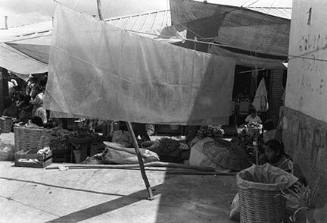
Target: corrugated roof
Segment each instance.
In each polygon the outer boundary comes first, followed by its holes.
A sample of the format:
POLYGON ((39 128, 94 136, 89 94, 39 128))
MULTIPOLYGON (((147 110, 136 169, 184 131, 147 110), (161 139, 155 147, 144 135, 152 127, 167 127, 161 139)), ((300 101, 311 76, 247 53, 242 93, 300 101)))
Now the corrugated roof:
POLYGON ((121 17, 113 18, 106 19, 105 21, 109 23, 122 29, 144 33, 159 35, 162 29, 166 27, 171 26, 171 18, 170 11, 168 10, 163 10, 159 11, 155 11, 153 12, 140 14, 121 17))
MULTIPOLYGON (((111 24, 120 28, 136 32, 157 35, 159 35, 161 30, 166 27, 171 26, 171 15, 170 10, 163 10, 159 11, 154 11, 152 12, 139 14, 120 17, 115 17, 104 20, 110 24, 111 24)), ((11 28, 7 30, 0 30, 0 41, 22 40, 28 38, 33 38, 42 36, 51 35, 52 25, 51 21, 44 22, 27 25, 16 27, 11 28)), ((289 19, 291 19, 291 15, 292 9, 287 7, 247 7, 249 9, 273 16, 289 19)))
MULTIPOLYGON (((162 11, 157 11, 146 13, 141 14, 110 18, 105 20, 106 22, 122 29, 132 31, 143 34, 147 34, 160 35, 161 31, 166 27, 171 26, 171 18, 169 10, 160 10, 162 11)), ((0 42, 11 41, 20 41, 26 39, 36 38, 44 36, 50 36, 52 32, 52 24, 51 20, 46 22, 38 23, 11 28, 7 30, 0 30, 0 42)))

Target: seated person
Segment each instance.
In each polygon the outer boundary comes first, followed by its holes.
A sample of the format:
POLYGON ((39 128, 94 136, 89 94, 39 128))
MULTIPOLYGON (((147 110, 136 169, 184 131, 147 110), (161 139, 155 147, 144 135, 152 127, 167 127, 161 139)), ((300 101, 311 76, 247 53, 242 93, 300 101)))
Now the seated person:
POLYGON ((22 95, 18 102, 16 103, 19 110, 19 114, 18 115, 19 121, 25 122, 32 117, 32 112, 33 106, 29 103, 30 99, 30 96, 26 95, 22 95))
POLYGON ((132 127, 136 138, 140 137, 141 138, 141 142, 150 141, 150 139, 147 129, 146 124, 140 123, 132 123, 132 127))
POLYGON ((276 139, 280 141, 282 140, 278 138, 277 129, 274 128, 274 125, 273 120, 269 119, 270 120, 266 120, 263 125, 263 133, 260 134, 258 139, 258 143, 260 151, 261 152, 263 153, 264 152, 262 146, 263 148, 264 143, 267 143, 269 140, 276 139))
POLYGON ((5 107, 6 107, 3 112, 2 115, 5 116, 11 117, 13 118, 17 118, 18 114, 18 110, 15 103, 9 98, 6 98, 5 101, 5 107))
POLYGON ((28 124, 27 127, 43 127, 43 122, 41 118, 36 116, 33 116, 31 120, 28 124))
POLYGON ((290 157, 285 153, 283 144, 277 140, 276 139, 272 139, 263 145, 264 150, 264 154, 262 158, 261 159, 261 163, 265 163, 267 162, 274 166, 284 170, 284 171, 289 172, 293 174, 293 163, 290 157))
POLYGON ((262 122, 261 118, 257 115, 257 112, 255 108, 251 108, 249 111, 250 113, 246 118, 245 120, 246 124, 254 123, 258 123, 261 124, 262 122))
POLYGON ((47 115, 46 110, 42 107, 40 107, 36 109, 35 114, 36 117, 40 117, 42 119, 43 125, 46 125, 47 123, 47 115))
MULTIPOLYGON (((283 144, 279 141, 275 139, 271 140, 269 140, 264 146, 264 155, 261 159, 261 163, 260 164, 268 163, 283 170, 292 174, 293 174, 294 170, 293 163, 290 157, 285 153, 283 144)), ((232 220, 239 220, 240 216, 239 197, 237 193, 233 200, 232 207, 232 209, 229 215, 232 220)), ((298 176, 294 175, 298 178, 298 181, 288 188, 292 190, 296 184, 301 184, 305 185, 307 183, 306 182, 303 176, 298 176)))

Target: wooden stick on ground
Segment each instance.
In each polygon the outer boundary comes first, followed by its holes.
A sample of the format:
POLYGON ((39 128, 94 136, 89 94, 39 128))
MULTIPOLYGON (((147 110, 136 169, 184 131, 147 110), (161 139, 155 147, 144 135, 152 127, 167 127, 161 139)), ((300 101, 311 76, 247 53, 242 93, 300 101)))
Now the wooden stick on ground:
POLYGON ((126 122, 129 132, 130 133, 132 137, 133 143, 138 160, 141 172, 142 177, 144 182, 146 186, 146 188, 148 192, 148 198, 149 200, 153 200, 153 195, 152 190, 150 185, 146 174, 142 157, 141 153, 140 153, 136 137, 135 136, 132 126, 130 122, 126 122))

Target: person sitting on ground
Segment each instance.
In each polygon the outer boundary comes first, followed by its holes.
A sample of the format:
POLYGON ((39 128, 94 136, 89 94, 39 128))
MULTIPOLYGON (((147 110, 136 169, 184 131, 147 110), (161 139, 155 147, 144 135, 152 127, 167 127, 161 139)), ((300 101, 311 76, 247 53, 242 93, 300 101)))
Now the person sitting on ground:
POLYGON ((42 119, 43 125, 46 125, 47 123, 47 115, 46 110, 42 107, 38 107, 40 108, 37 108, 34 115, 37 117, 40 117, 42 119))
MULTIPOLYGON (((260 164, 268 163, 285 171, 294 175, 298 180, 287 189, 294 190, 297 184, 298 185, 306 185, 306 182, 304 177, 303 176, 295 175, 294 173, 294 169, 293 162, 289 156, 285 153, 283 143, 275 139, 273 139, 268 141, 268 142, 264 144, 264 155, 261 159, 260 164)), ((240 217, 239 195, 237 193, 234 198, 231 206, 231 210, 229 216, 232 220, 237 221, 239 221, 240 217)))
POLYGON ((132 127, 136 138, 138 138, 140 137, 141 144, 143 142, 150 141, 150 139, 147 129, 146 124, 140 123, 132 123, 132 127))
POLYGON ((30 99, 30 96, 28 95, 21 95, 16 103, 17 107, 19 111, 18 116, 19 121, 23 122, 27 122, 32 116, 32 112, 33 106, 29 103, 30 99))
POLYGON ((32 118, 27 125, 27 127, 35 127, 40 128, 38 127, 43 127, 43 123, 41 118, 39 117, 33 116, 32 118))
POLYGON ((264 154, 261 158, 261 163, 266 163, 266 162, 285 171, 293 174, 293 162, 289 156, 285 153, 283 144, 279 141, 275 139, 272 139, 263 145, 264 150, 264 154))
POLYGON ((36 116, 36 111, 38 108, 43 106, 43 103, 44 93, 41 88, 40 86, 36 86, 35 89, 32 89, 32 94, 30 103, 33 105, 32 115, 35 116, 36 116))
POLYGON ((18 110, 15 103, 9 98, 6 98, 4 103, 6 108, 4 110, 2 114, 3 116, 7 116, 13 118, 17 118, 18 114, 18 110))
POLYGON ((246 117, 245 121, 247 124, 256 123, 257 123, 261 124, 262 122, 261 118, 257 115, 257 112, 255 108, 252 108, 249 110, 250 114, 246 117))

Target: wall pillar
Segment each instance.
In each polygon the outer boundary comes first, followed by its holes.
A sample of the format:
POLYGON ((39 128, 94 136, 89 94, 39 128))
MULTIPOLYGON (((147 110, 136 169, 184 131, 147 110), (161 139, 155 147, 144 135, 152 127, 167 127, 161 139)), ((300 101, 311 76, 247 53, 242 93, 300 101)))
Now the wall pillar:
POLYGON ((8 96, 8 71, 6 69, 2 68, 0 68, 0 113, 1 115, 4 109, 5 109, 4 104, 5 100, 8 96))
POLYGON ((278 123, 279 117, 279 112, 280 108, 282 105, 283 85, 283 76, 284 70, 282 69, 273 69, 275 70, 271 70, 269 93, 268 97, 269 99, 269 108, 268 117, 274 121, 275 125, 278 123))

